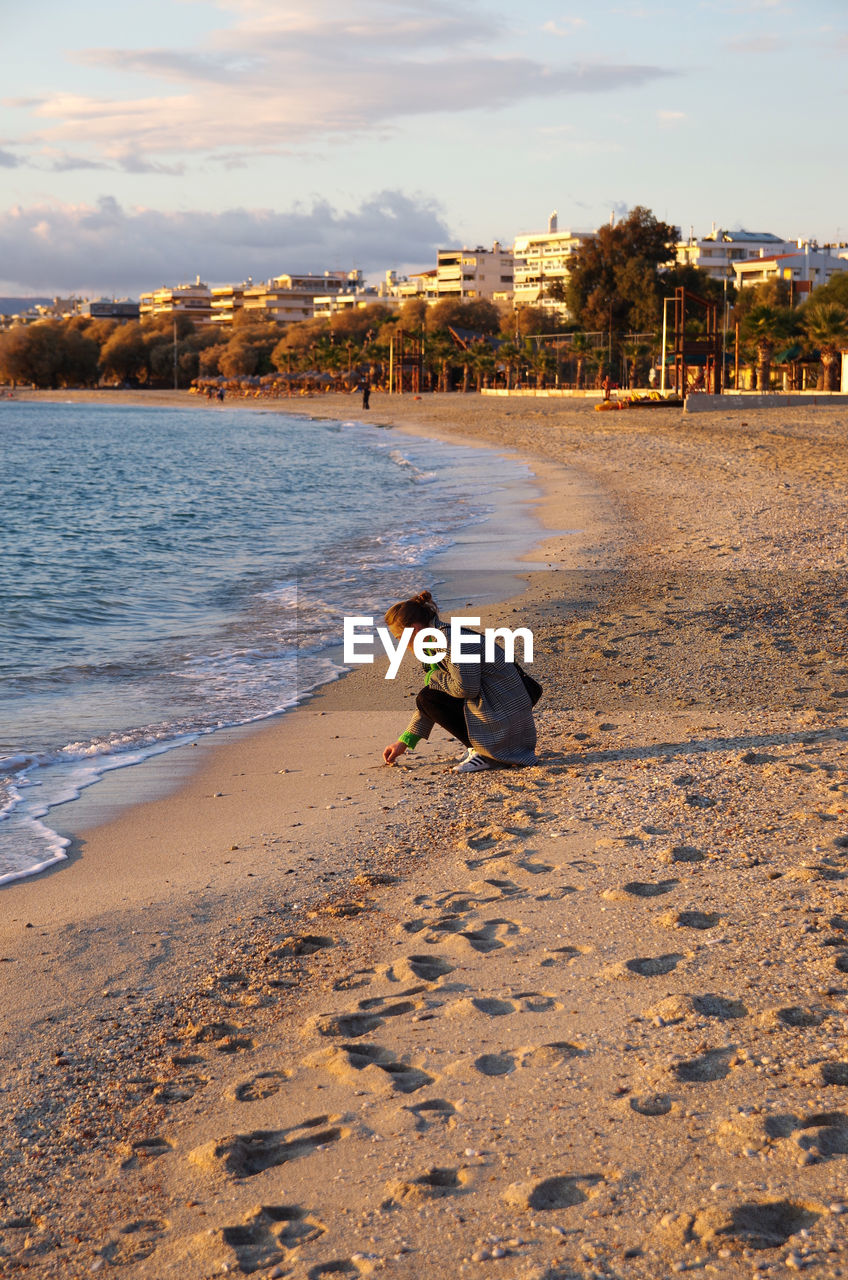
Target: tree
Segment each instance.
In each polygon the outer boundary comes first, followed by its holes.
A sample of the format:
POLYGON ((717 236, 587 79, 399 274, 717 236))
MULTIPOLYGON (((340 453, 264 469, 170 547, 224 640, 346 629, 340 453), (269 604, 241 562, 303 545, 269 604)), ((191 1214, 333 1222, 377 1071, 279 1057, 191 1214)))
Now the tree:
POLYGON ((421 296, 407 298, 401 305, 398 318, 398 322, 404 330, 416 330, 426 325, 426 319, 429 308, 427 301, 421 296))
POLYGON ((848 309, 848 270, 842 270, 833 274, 828 282, 817 287, 810 296, 810 302, 824 301, 837 303, 843 307, 848 309))
POLYGON ((0 376, 5 381, 13 383, 29 383, 39 388, 56 388, 63 386, 96 383, 98 374, 98 345, 78 330, 54 321, 41 321, 28 326, 18 325, 0 335, 0 376))
POLYGON ((233 336, 219 356, 218 365, 220 372, 224 377, 231 378, 250 376, 256 372, 258 366, 259 354, 255 346, 237 336, 233 336))
POLYGON ((147 377, 148 357, 148 346, 145 340, 145 333, 140 323, 132 322, 116 329, 100 350, 101 368, 103 376, 113 379, 120 383, 144 381, 147 377))
POLYGON ((364 307, 353 309, 343 309, 330 317, 330 330, 337 340, 344 342, 348 340, 360 344, 365 340, 367 334, 377 331, 382 324, 395 318, 386 307, 379 303, 371 303, 364 307))
POLYGON ((737 294, 734 309, 734 318, 741 324, 750 311, 761 304, 786 311, 790 305, 790 287, 788 282, 777 278, 772 278, 754 286, 750 286, 739 290, 737 294))
POLYGON ((823 373, 823 389, 827 391, 837 390, 840 350, 848 344, 848 309, 836 302, 818 299, 816 291, 804 310, 802 325, 808 340, 814 348, 818 349, 823 373))
POLYGON ((576 252, 566 291, 567 302, 572 315, 578 318, 584 329, 592 331, 655 331, 661 322, 661 301, 664 291, 659 270, 675 261, 678 228, 657 219, 646 207, 638 206, 624 220, 613 226, 601 226, 593 239, 585 241, 576 252))
POLYGON ((575 375, 575 389, 581 389, 583 385, 583 373, 584 365, 591 351, 590 341, 585 333, 575 333, 567 349, 568 354, 574 359, 576 364, 575 375))
POLYGON ((444 298, 428 309, 426 320, 428 332, 458 328, 486 334, 497 334, 500 327, 500 312, 494 304, 484 299, 470 301, 457 298, 444 298))

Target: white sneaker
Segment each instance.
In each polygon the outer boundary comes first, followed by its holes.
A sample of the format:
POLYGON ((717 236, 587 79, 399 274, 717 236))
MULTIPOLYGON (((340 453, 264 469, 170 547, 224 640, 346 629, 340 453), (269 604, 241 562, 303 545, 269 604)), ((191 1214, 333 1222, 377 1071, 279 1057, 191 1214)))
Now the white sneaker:
POLYGON ((470 773, 488 770, 495 768, 495 762, 489 758, 471 749, 464 760, 452 768, 451 772, 458 773, 470 773))
POLYGON ((474 753, 474 749, 471 747, 464 747, 461 755, 455 757, 457 762, 460 763, 464 762, 469 756, 474 753))

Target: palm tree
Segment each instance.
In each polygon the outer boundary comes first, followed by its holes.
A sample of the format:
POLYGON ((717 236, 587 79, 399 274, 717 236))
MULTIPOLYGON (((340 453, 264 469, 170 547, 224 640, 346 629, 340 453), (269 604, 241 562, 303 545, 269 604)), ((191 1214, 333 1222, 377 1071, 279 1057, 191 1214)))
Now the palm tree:
POLYGON ((513 341, 506 341, 501 344, 498 355, 504 372, 506 390, 511 390, 516 365, 520 360, 523 354, 523 347, 513 341))
POLYGON ((476 389, 479 393, 484 383, 488 386, 488 381, 495 367, 495 353, 491 345, 484 341, 476 341, 470 348, 471 361, 475 376, 476 389))
POLYGON ((743 331, 747 339, 753 343, 756 349, 757 389, 761 391, 768 391, 770 382, 771 361, 777 341, 788 334, 790 326, 790 315, 788 311, 768 304, 758 304, 747 313, 742 322, 743 331))
POLYGON ((628 386, 631 390, 638 385, 638 369, 640 362, 644 362, 650 354, 650 345, 643 340, 628 338, 622 343, 622 350, 627 363, 628 381, 628 386))
POLYGON ((812 300, 806 307, 802 323, 807 337, 811 345, 818 349, 823 373, 823 389, 827 391, 837 390, 837 368, 841 349, 848 345, 848 311, 838 303, 812 300))
POLYGON ((576 360, 575 387, 578 391, 582 387, 584 363, 591 349, 588 336, 584 333, 574 333, 567 352, 576 360))

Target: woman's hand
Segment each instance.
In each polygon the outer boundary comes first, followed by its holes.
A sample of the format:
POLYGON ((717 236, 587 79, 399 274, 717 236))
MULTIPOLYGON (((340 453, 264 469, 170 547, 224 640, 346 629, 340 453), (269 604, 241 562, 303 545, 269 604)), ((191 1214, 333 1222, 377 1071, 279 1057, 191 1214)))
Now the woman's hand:
POLYGON ((407 745, 399 740, 384 748, 383 757, 384 761, 387 765, 391 765, 403 754, 408 750, 407 745))

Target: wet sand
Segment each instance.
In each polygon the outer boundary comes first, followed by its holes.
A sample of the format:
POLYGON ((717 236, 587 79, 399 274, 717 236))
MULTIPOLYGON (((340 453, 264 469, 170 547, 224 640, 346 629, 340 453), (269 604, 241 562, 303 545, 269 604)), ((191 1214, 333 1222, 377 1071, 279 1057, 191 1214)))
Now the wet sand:
MULTIPOLYGON (((599 415, 590 406, 449 396, 396 400, 374 395, 369 420, 519 450, 546 483, 542 514, 554 534, 516 607, 540 645, 539 766, 461 778, 450 774, 450 742, 439 734, 392 770, 379 767, 379 750, 401 728, 414 672, 387 696, 376 672, 359 671, 264 730, 201 751, 200 767, 174 791, 81 835, 72 865, 4 889, 0 947, 6 1051, 0 1076, 5 1111, 0 1260, 28 1275, 153 1277, 389 1275, 406 1278, 493 1275, 512 1280, 610 1276, 848 1274, 848 904, 846 572, 848 544, 844 410, 765 410, 687 418, 668 410, 599 415)), ((328 397, 280 409, 358 418, 354 398, 328 397)))

